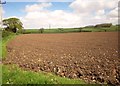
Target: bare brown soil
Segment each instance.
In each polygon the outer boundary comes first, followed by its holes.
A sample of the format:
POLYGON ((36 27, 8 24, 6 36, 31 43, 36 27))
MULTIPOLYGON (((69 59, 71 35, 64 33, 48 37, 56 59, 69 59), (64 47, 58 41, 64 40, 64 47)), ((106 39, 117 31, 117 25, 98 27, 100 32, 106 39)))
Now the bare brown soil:
POLYGON ((118 47, 118 33, 116 32, 89 32, 91 33, 88 32, 84 33, 80 33, 50 34, 29 34, 17 36, 15 39, 10 42, 9 43, 7 47, 8 51, 8 55, 6 59, 2 62, 5 64, 17 64, 21 67, 25 69, 36 71, 40 71, 51 72, 57 75, 64 77, 75 78, 79 78, 84 80, 89 83, 94 83, 92 82, 98 83, 102 83, 106 82, 110 84, 114 84, 115 85, 120 84, 120 58, 118 55, 119 52, 118 47))

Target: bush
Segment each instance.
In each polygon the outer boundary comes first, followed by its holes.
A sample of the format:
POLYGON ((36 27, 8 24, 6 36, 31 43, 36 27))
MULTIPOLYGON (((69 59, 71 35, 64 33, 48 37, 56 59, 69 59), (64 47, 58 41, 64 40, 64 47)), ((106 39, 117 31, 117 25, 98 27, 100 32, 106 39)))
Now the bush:
POLYGON ((93 32, 90 30, 81 30, 81 32, 93 32))
POLYGON ((3 30, 5 31, 2 31, 2 36, 3 38, 8 36, 14 33, 7 31, 3 30))
POLYGON ((16 34, 24 34, 25 33, 25 29, 19 29, 21 30, 17 30, 16 34))
POLYGON ((39 31, 41 33, 45 32, 44 31, 44 28, 40 28, 39 31))
POLYGON ((112 23, 106 23, 102 24, 98 24, 94 27, 99 27, 97 28, 102 27, 108 28, 112 26, 112 23))
POLYGON ((85 26, 85 28, 94 28, 96 26, 92 25, 88 25, 90 26, 85 26))
POLYGON ((63 31, 63 28, 58 28, 59 31, 63 31))

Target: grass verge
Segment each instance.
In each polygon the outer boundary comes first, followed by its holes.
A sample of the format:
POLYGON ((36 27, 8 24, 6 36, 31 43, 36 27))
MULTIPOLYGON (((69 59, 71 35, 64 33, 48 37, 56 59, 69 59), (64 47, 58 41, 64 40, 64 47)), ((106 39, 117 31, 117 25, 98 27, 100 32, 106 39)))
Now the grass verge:
POLYGON ((85 82, 81 80, 72 79, 64 78, 48 73, 38 72, 26 71, 22 70, 18 67, 15 65, 4 65, 2 66, 3 72, 3 84, 85 84, 85 82))
POLYGON ((0 49, 0 52, 2 52, 2 55, 1 54, 0 56, 2 56, 2 60, 3 58, 4 60, 7 54, 7 51, 6 46, 9 41, 16 37, 17 36, 13 33, 10 34, 10 35, 3 38, 2 37, 2 41, 0 41, 0 44, 2 44, 2 48, 1 46, 2 49, 0 49))

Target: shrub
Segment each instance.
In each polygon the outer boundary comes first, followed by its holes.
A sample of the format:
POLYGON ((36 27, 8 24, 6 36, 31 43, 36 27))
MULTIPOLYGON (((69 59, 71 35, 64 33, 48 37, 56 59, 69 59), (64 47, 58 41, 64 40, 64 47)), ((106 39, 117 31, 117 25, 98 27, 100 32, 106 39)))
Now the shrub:
POLYGON ((2 36, 3 38, 8 36, 14 33, 7 31, 3 30, 2 32, 2 36))
POLYGON ((83 30, 80 32, 93 32, 90 30, 83 30))
POLYGON ((92 25, 88 25, 90 26, 85 26, 85 28, 94 28, 96 26, 92 25))
POLYGON ((107 28, 108 26, 108 28, 112 26, 112 23, 105 23, 103 24, 98 24, 94 27, 100 28, 98 27, 103 27, 107 28))
POLYGON ((59 31, 63 31, 63 28, 58 28, 59 31))
POLYGON ((44 31, 44 28, 40 28, 39 31, 41 33, 45 32, 44 31))

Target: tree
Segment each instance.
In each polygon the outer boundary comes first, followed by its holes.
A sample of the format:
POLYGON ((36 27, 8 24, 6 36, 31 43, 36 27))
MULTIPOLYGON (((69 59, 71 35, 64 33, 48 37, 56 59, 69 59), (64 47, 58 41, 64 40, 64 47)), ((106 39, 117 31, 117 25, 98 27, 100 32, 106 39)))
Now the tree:
POLYGON ((8 19, 4 19, 3 21, 3 25, 6 26, 5 30, 10 31, 16 33, 18 28, 19 31, 20 30, 24 27, 21 25, 23 25, 21 21, 17 18, 10 18, 8 19))
POLYGON ((39 31, 41 33, 43 33, 44 29, 45 28, 40 28, 39 31))

